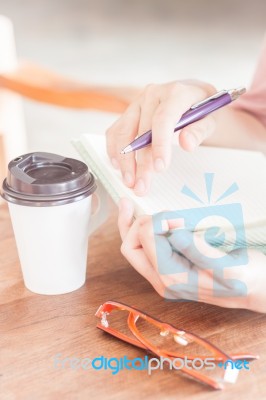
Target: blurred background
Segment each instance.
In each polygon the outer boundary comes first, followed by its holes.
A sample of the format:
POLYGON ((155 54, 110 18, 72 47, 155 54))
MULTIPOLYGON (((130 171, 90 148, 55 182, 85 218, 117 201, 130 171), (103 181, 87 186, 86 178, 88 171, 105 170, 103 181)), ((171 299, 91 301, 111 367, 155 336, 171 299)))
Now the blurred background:
MULTIPOLYGON (((147 84, 179 79, 194 78, 211 82, 219 89, 249 85, 266 28, 266 0, 133 0, 0 0, 0 13, 10 18, 14 25, 18 59, 27 59, 84 82, 98 84, 145 86, 147 84)), ((69 140, 85 132, 103 132, 117 116, 105 113, 82 111, 70 111, 24 100, 24 108, 28 140, 30 150, 52 151, 66 155, 75 155, 69 140)))

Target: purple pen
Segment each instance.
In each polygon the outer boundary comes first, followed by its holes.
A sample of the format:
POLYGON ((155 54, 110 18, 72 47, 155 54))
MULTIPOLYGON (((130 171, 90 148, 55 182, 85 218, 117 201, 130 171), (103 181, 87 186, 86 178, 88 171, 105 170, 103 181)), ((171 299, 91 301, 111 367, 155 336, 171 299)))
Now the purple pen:
MULTIPOLYGON (((230 103, 235 100, 247 90, 243 86, 242 88, 227 90, 223 90, 218 92, 212 96, 207 98, 206 99, 195 104, 187 111, 184 113, 179 121, 176 125, 174 131, 175 132, 194 122, 195 122, 203 118, 212 112, 230 103)), ((138 137, 122 150, 120 154, 125 154, 133 151, 138 150, 152 143, 152 131, 150 130, 138 137)))

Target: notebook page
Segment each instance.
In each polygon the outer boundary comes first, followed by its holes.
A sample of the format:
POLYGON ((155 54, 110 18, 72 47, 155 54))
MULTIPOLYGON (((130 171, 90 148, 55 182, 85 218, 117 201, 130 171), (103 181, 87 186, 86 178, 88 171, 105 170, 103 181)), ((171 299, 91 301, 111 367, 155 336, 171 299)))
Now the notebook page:
POLYGON ((125 187, 121 179, 120 172, 113 168, 106 153, 105 146, 105 137, 101 135, 85 134, 82 138, 82 143, 101 170, 109 184, 114 188, 118 198, 125 196, 131 198, 136 205, 137 214, 151 214, 165 210, 191 209, 222 204, 240 203, 243 210, 245 224, 256 224, 266 220, 266 159, 261 153, 247 151, 217 148, 210 148, 202 146, 194 153, 188 153, 174 145, 171 164, 167 171, 155 175, 150 193, 144 197, 135 196, 132 190, 125 187), (233 184, 239 189, 227 197, 221 197, 233 184), (211 188, 206 186, 206 174, 214 174, 211 188), (191 195, 185 195, 182 190, 185 186, 191 195))

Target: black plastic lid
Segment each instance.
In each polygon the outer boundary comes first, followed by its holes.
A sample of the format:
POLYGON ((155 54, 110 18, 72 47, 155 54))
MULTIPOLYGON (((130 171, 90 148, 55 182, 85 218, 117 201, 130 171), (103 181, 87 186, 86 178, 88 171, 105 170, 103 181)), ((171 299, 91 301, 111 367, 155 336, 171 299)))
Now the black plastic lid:
POLYGON ((80 200, 92 194, 97 188, 94 176, 90 173, 86 164, 78 160, 54 154, 42 152, 35 152, 20 156, 12 160, 8 166, 8 174, 2 185, 2 197, 9 202, 23 205, 34 206, 49 206, 65 204, 80 200))

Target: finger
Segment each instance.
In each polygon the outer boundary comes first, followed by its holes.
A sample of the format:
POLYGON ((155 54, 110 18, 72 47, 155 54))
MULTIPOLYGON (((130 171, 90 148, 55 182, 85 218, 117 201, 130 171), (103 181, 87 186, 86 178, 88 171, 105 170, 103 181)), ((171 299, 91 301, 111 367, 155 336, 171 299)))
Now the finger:
POLYGON ((198 267, 203 268, 213 268, 220 265, 222 259, 226 254, 223 252, 207 243, 200 235, 193 234, 192 232, 183 229, 179 229, 171 232, 168 238, 169 241, 175 249, 184 255, 188 259, 198 267))
POLYGON ((169 98, 169 99, 161 103, 157 109, 154 115, 152 123, 152 153, 154 169, 158 172, 162 171, 169 165, 171 156, 171 147, 173 134, 176 123, 178 119, 177 115, 177 111, 180 106, 177 98, 169 98))
POLYGON ((107 152, 110 158, 112 163, 115 167, 119 167, 121 171, 123 180, 125 184, 129 187, 133 187, 135 180, 135 156, 134 152, 126 154, 120 154, 121 150, 131 142, 133 141, 137 134, 138 130, 138 125, 140 114, 140 110, 139 103, 140 102, 136 101, 131 104, 123 115, 107 130, 106 134, 107 152))
MULTIPOLYGON (((145 195, 148 191, 150 187, 151 180, 151 176, 153 171, 153 166, 151 148, 146 146, 145 148, 138 150, 136 156, 136 180, 135 184, 134 191, 136 195, 141 196, 145 195)), ((153 115, 159 103, 159 98, 154 92, 155 85, 149 85, 146 89, 144 98, 141 103, 141 112, 139 124, 138 134, 139 136, 151 129, 153 115)))
POLYGON ((169 165, 171 156, 171 146, 174 129, 177 123, 180 119, 182 115, 190 106, 204 97, 204 91, 199 87, 193 87, 193 91, 185 85, 178 83, 174 84, 172 83, 164 86, 164 91, 160 98, 160 104, 154 115, 152 123, 152 151, 154 167, 157 171, 161 171, 169 165))
MULTIPOLYGON (((202 236, 183 230, 173 232, 169 237, 169 240, 172 245, 188 259, 194 264, 194 270, 197 266, 200 279, 199 284, 199 293, 206 299, 208 303, 219 304, 211 298, 229 298, 246 295, 247 291, 245 283, 233 276, 233 279, 224 276, 224 270, 223 266, 228 266, 228 259, 231 259, 230 264, 234 262, 233 257, 235 256, 223 252, 217 248, 212 246, 204 240, 202 236)), ((231 266, 229 270, 233 270, 231 266)))
POLYGON ((181 146, 184 150, 190 151, 194 151, 198 146, 214 132, 216 125, 215 118, 210 115, 184 128, 180 133, 179 138, 179 142, 181 146))
POLYGON ((146 195, 150 188, 151 183, 151 179, 153 168, 151 150, 148 148, 144 148, 139 150, 138 149, 136 160, 136 177, 134 189, 134 193, 138 196, 142 196, 146 195))
POLYGON ((118 227, 119 228, 120 236, 123 241, 133 223, 134 207, 132 202, 125 198, 122 198, 119 203, 118 227))
POLYGON ((196 269, 191 268, 191 263, 185 258, 172 251, 172 249, 166 237, 162 235, 155 235, 154 239, 149 219, 141 223, 139 231, 139 239, 145 253, 151 264, 153 265, 154 271, 158 276, 161 282, 163 290, 162 296, 172 300, 185 299, 189 300, 213 302, 212 296, 213 290, 213 274, 204 269, 199 271, 196 269), (154 241, 155 240, 156 244, 154 247, 154 241))
POLYGON ((183 272, 189 272, 191 263, 183 257, 174 252, 171 245, 166 236, 159 234, 155 234, 153 224, 152 218, 143 220, 139 227, 139 239, 144 251, 154 268, 161 277, 170 276, 171 274, 175 274, 183 272))
MULTIPOLYGON (((224 279, 219 279, 213 270, 212 271, 204 269, 198 269, 194 267, 194 268, 187 269, 188 274, 180 274, 161 276, 161 279, 165 288, 165 297, 173 299, 183 299, 194 300, 222 306, 228 306, 227 302, 232 300, 236 293, 239 294, 240 285, 238 280, 237 291, 234 287, 228 286, 224 279)), ((243 285, 241 285, 241 289, 243 289, 243 285)))
POLYGON ((119 128, 119 132, 116 139, 116 152, 118 159, 119 164, 121 171, 124 184, 130 188, 134 186, 135 182, 135 176, 136 166, 135 153, 131 152, 126 154, 121 154, 121 151, 130 143, 134 140, 137 135, 140 115, 140 107, 139 102, 134 102, 129 106, 127 110, 124 114, 122 118, 122 124, 119 128))
POLYGON ((187 300, 200 301, 199 296, 198 278, 198 274, 196 270, 192 269, 193 270, 189 270, 187 274, 183 274, 173 275, 169 282, 169 277, 163 277, 163 279, 165 290, 165 297, 174 300, 182 300, 180 299, 187 300))
POLYGON ((148 281, 160 295, 163 295, 164 291, 163 285, 158 275, 154 270, 153 267, 143 251, 143 249, 133 249, 131 248, 127 250, 126 254, 124 254, 124 252, 122 248, 121 249, 122 253, 130 264, 132 265, 134 269, 148 281))
POLYGON ((154 233, 151 221, 147 219, 141 223, 139 233, 140 242, 147 257, 150 261, 162 284, 163 290, 162 296, 171 299, 180 299, 197 300, 198 296, 198 288, 197 271, 192 269, 190 261, 175 252, 166 237, 160 233, 155 235, 154 233))
MULTIPOLYGON (((154 249, 151 244, 152 240, 151 223, 151 217, 145 215, 144 217, 138 218, 131 227, 125 238, 122 246, 121 247, 121 252, 137 271, 149 281, 157 292, 163 297, 169 297, 168 290, 171 286, 173 282, 180 284, 187 274, 179 274, 174 276, 170 275, 173 272, 189 272, 189 262, 183 258, 182 270, 176 271, 179 260, 175 261, 175 271, 167 270, 167 275, 161 275, 161 274, 156 267, 156 253, 154 253, 154 249)), ((164 239, 168 247, 168 253, 171 254, 171 248, 169 243, 166 238, 159 236, 160 239, 164 239)), ((168 262, 167 255, 164 260, 167 265, 168 262)), ((182 258, 176 255, 177 257, 182 258)))
POLYGON ((138 249, 142 247, 139 238, 139 228, 141 223, 150 217, 146 215, 138 217, 135 221, 134 220, 127 232, 125 237, 124 237, 122 246, 126 254, 127 250, 134 249, 138 249))
POLYGON ((106 134, 106 150, 111 162, 114 167, 114 168, 118 169, 120 168, 117 155, 116 145, 116 141, 117 131, 122 124, 123 126, 122 117, 120 117, 107 129, 106 134))
POLYGON ((142 222, 149 217, 145 216, 137 219, 132 225, 127 234, 124 238, 121 248, 121 252, 138 273, 140 273, 143 277, 149 281, 158 293, 163 294, 163 289, 162 284, 153 266, 150 262, 145 253, 141 245, 139 238, 139 227, 142 222))

